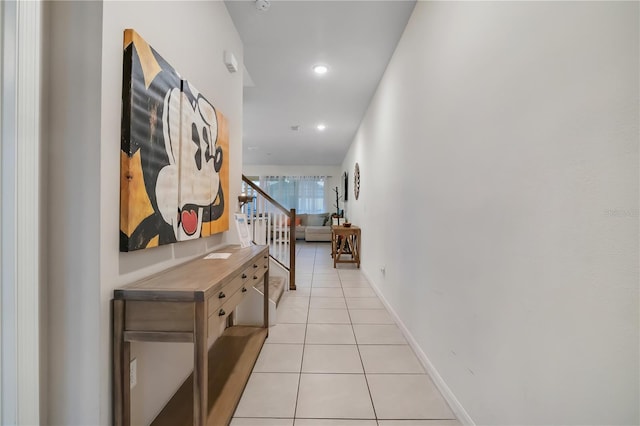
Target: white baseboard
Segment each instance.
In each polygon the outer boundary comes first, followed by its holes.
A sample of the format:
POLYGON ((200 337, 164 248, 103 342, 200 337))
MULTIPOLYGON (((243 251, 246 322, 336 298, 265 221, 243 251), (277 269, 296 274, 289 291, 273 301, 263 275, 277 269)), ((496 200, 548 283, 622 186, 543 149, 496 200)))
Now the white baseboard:
POLYGON ((363 275, 367 278, 373 289, 385 307, 392 316, 398 326, 409 343, 414 352, 443 397, 447 402, 459 421, 464 425, 469 426, 475 426, 475 423, 443 379, 403 322, 391 305, 388 302, 376 284, 366 272, 362 270, 363 275))

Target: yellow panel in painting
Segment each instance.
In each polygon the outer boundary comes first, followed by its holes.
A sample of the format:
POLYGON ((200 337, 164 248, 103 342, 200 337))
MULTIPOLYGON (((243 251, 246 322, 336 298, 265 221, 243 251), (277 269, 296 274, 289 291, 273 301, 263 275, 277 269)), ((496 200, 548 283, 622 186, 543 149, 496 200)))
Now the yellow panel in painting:
POLYGON ((131 158, 124 152, 120 150, 121 158, 121 170, 120 183, 121 193, 120 228, 122 232, 129 236, 145 218, 154 213, 153 209, 145 188, 141 162, 140 151, 137 151, 131 158))
MULTIPOLYGON (((229 207, 233 202, 229 195, 229 169, 230 165, 229 144, 229 128, 227 119, 223 114, 216 110, 218 125, 218 135, 217 146, 221 147, 223 154, 223 159, 222 166, 219 173, 222 192, 224 199, 224 211, 221 217, 210 222, 210 233, 211 235, 229 230, 229 207)), ((214 202, 214 205, 219 205, 221 201, 218 197, 214 202)))
POLYGON ((132 29, 126 29, 124 33, 124 48, 126 49, 129 44, 133 43, 136 49, 144 75, 145 85, 148 89, 153 80, 162 70, 155 57, 149 44, 138 34, 132 29))
POLYGON ((146 246, 145 248, 149 248, 156 247, 159 245, 159 236, 155 236, 157 237, 152 238, 146 246))

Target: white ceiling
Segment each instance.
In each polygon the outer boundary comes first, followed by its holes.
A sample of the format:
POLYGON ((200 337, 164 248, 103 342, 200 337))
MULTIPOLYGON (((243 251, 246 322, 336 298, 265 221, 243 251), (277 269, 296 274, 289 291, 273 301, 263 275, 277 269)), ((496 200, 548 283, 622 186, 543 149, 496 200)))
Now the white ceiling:
POLYGON ((337 165, 341 163, 383 73, 400 38, 415 4, 415 0, 369 1, 290 1, 274 0, 267 11, 257 11, 254 1, 233 1, 226 1, 227 8, 244 44, 244 62, 250 78, 245 73, 243 139, 243 164, 304 165, 337 165), (328 64, 329 72, 321 77, 313 73, 312 66, 319 63, 328 64), (315 127, 320 121, 328 126, 324 132, 317 131, 315 127), (300 125, 300 131, 291 131, 293 125, 300 125))

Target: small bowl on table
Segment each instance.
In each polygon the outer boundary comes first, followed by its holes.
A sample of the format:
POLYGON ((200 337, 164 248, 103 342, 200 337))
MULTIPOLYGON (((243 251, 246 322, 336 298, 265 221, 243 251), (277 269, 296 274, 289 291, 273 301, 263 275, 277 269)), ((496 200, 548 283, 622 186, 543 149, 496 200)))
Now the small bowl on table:
POLYGON ((344 224, 343 222, 343 227, 347 228, 351 227, 351 223, 349 222, 345 222, 344 224))

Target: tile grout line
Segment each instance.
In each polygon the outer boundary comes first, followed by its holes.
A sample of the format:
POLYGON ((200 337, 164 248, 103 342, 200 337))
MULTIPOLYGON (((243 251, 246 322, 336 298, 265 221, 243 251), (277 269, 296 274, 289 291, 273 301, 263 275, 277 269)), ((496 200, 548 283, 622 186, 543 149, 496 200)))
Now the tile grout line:
MULTIPOLYGON (((365 368, 359 346, 357 338, 355 334, 355 330, 352 323, 351 326, 354 337, 356 343, 356 347, 362 368, 363 374, 367 388, 367 391, 369 395, 374 416, 377 425, 379 425, 378 418, 375 405, 372 396, 365 368)), ((352 322, 351 314, 348 308, 347 313, 351 322, 352 322)), ((342 287, 342 281, 339 277, 341 285, 342 287)))
MULTIPOLYGON (((307 305, 307 319, 305 325, 305 330, 303 342, 302 353, 299 375, 295 406, 294 407, 293 419, 294 419, 292 423, 295 425, 295 420, 297 415, 297 411, 298 403, 300 396, 300 390, 303 371, 304 357, 306 345, 306 338, 308 327, 308 323, 310 307, 310 296, 307 305)), ((317 254, 317 246, 314 254, 314 265, 313 270, 315 270, 315 258, 317 254)), ((311 289, 313 284, 313 273, 312 271, 311 284, 311 289)))

